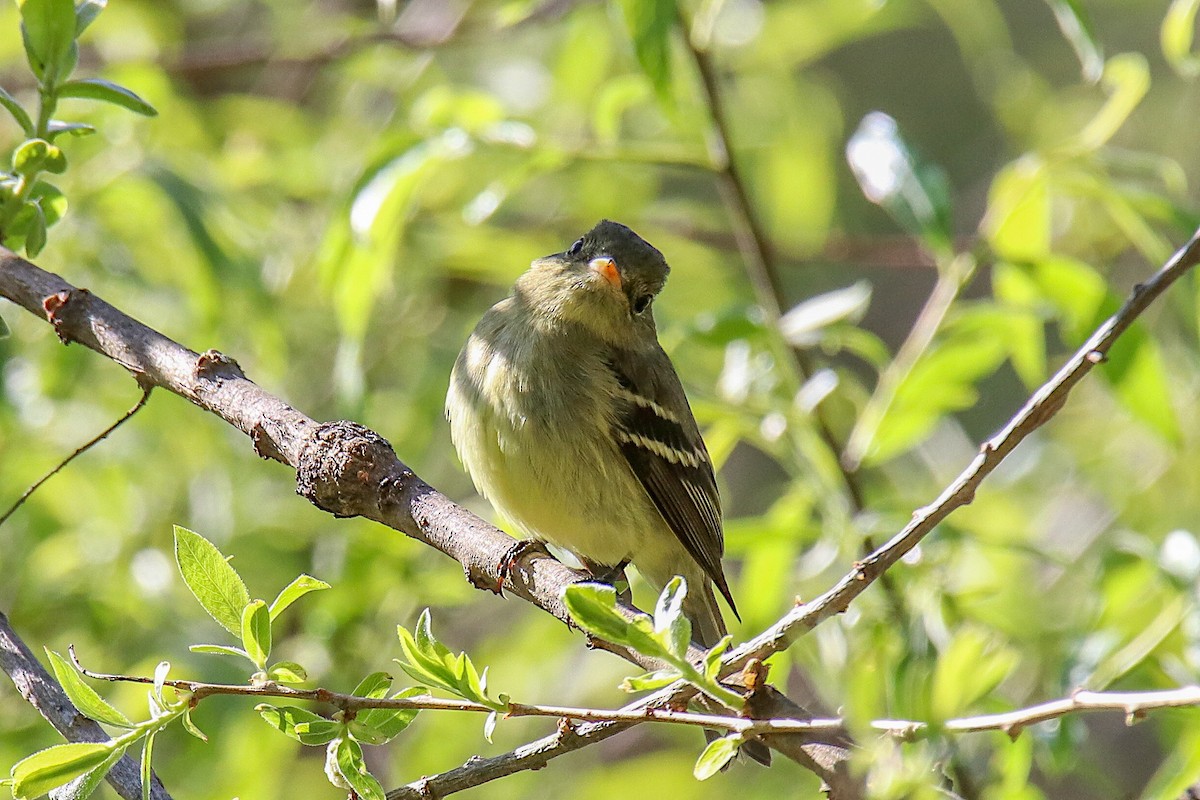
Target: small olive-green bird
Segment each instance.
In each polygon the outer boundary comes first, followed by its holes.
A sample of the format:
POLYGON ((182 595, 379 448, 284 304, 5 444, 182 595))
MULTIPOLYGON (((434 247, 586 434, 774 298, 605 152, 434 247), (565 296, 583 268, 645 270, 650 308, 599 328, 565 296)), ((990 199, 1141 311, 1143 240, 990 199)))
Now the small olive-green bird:
POLYGON ((738 614, 722 568, 723 542, 720 502, 711 461, 673 365, 657 341, 652 305, 670 271, 662 254, 625 225, 604 220, 562 252, 537 259, 517 281, 510 296, 491 307, 476 327, 454 365, 446 403, 454 444, 477 489, 530 537, 569 550, 597 576, 618 574, 630 562, 659 591, 675 574, 685 577, 689 590, 683 607, 699 644, 713 646, 726 631, 712 588, 713 583, 738 614))

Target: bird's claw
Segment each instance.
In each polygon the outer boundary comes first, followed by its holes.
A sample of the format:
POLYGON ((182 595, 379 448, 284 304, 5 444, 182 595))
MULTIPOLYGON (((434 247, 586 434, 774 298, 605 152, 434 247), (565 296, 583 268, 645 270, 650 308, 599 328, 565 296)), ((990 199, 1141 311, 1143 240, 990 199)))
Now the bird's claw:
POLYGON ((520 559, 531 552, 539 552, 547 556, 551 555, 542 542, 534 539, 525 539, 517 541, 507 549, 497 565, 498 579, 495 592, 502 595, 504 586, 509 576, 517 566, 520 559))

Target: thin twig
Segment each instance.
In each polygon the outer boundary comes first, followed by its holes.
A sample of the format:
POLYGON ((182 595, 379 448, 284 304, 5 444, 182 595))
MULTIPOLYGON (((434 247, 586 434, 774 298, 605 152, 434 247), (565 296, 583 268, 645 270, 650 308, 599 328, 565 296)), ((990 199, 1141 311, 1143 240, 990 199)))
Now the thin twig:
MULTIPOLYGON (((0 669, 9 676, 20 693, 63 737, 72 742, 106 742, 110 737, 97 723, 79 713, 60 685, 46 670, 12 628, 4 614, 0 612, 0 669)), ((106 779, 120 797, 130 800, 139 800, 143 798, 141 777, 137 762, 125 754, 108 773, 106 779)), ((170 796, 156 776, 151 782, 150 795, 153 800, 170 800, 170 796)))
POLYGON ((950 308, 974 273, 976 265, 974 257, 964 252, 952 258, 939 272, 938 279, 912 327, 893 359, 882 372, 873 392, 861 411, 849 436, 841 458, 844 467, 853 472, 859 469, 873 442, 883 420, 894 400, 900 387, 928 348, 950 308))
POLYGON ((149 399, 154 386, 144 386, 142 394, 138 401, 118 419, 99 434, 77 449, 28 488, 18 499, 0 518, 0 525, 4 524, 22 504, 48 480, 68 465, 73 460, 103 440, 143 408, 149 399))
MULTIPOLYGON (((934 725, 920 720, 880 719, 869 722, 867 727, 908 741, 939 733, 969 733, 1001 731, 1015 738, 1028 726, 1056 719, 1075 712, 1117 710, 1125 713, 1127 724, 1132 724, 1151 710, 1200 706, 1200 686, 1188 686, 1165 690, 1118 692, 1077 691, 1069 697, 1006 712, 952 719, 934 725)), ((509 702, 503 712, 509 718, 536 716, 588 722, 640 723, 653 722, 726 730, 748 736, 776 733, 807 733, 840 734, 846 731, 846 721, 840 718, 818 719, 773 718, 769 719, 734 718, 658 707, 632 706, 617 710, 509 702)), ((274 683, 243 685, 168 679, 162 684, 190 694, 194 703, 211 696, 273 697, 324 703, 348 712, 366 709, 433 710, 492 714, 498 709, 464 699, 435 697, 428 695, 399 698, 370 698, 323 689, 298 689, 274 683)), ((71 659, 84 676, 98 680, 153 684, 153 677, 98 673, 81 666, 73 647, 69 649, 71 659)))
MULTIPOLYGON (((913 520, 891 540, 858 564, 829 590, 809 603, 801 604, 764 633, 734 650, 723 659, 723 675, 740 671, 751 658, 764 659, 788 646, 825 620, 845 610, 853 600, 896 563, 954 510, 971 502, 980 484, 1023 439, 1049 421, 1066 402, 1069 392, 1096 364, 1102 363, 1113 343, 1158 296, 1200 261, 1200 230, 1154 276, 1136 287, 1117 313, 1105 322, 1048 382, 1038 389, 997 435, 983 444, 979 455, 931 504, 914 512, 913 520)), ((554 734, 505 754, 464 765, 391 791, 387 800, 423 800, 431 790, 440 798, 519 771, 544 767, 551 759, 617 733, 625 728, 611 723, 598 723, 554 734)), ((690 687, 675 685, 642 700, 642 704, 678 702, 691 695, 690 687)))
MULTIPOLYGON (((707 141, 713 171, 716 175, 719 189, 732 218, 734 234, 758 302, 767 314, 773 336, 779 339, 781 348, 789 352, 801 382, 807 381, 815 370, 806 353, 783 342, 778 326, 787 299, 768 237, 747 189, 747 183, 733 155, 728 118, 715 69, 709 53, 698 46, 690 34, 687 21, 680 11, 678 19, 683 40, 699 75, 711 125, 707 141)), ((813 423, 820 437, 836 458, 843 448, 819 404, 812 412, 813 423)), ((845 468, 838 460, 837 467, 855 513, 865 508, 861 484, 857 472, 845 468)))

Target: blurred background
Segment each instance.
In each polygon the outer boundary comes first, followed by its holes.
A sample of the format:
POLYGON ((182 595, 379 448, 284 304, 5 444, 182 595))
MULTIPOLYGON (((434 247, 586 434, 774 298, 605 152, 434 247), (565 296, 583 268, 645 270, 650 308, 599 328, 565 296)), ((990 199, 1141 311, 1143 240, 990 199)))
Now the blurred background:
MULTIPOLYGON (((123 0, 110 6, 81 40, 81 74, 118 80, 157 106, 157 119, 66 100, 60 114, 97 125, 100 134, 66 142, 68 214, 36 261, 199 352, 212 346, 236 357, 251 378, 316 419, 351 417, 381 432, 423 478, 502 527, 457 464, 441 409, 451 363, 474 323, 535 257, 562 250, 602 217, 625 222, 662 250, 674 269, 655 313, 720 471, 727 521, 727 561, 746 639, 844 574, 868 540, 884 542, 971 460, 977 447, 1198 224, 1197 62, 1189 55, 1196 3, 1183 0, 682 0, 655 31, 629 24, 632 4, 561 0, 199 0, 123 0), (776 285, 757 292, 746 210, 776 285), (720 161, 722 134, 736 173, 720 161)), ((799 699, 843 713, 857 726, 879 716, 935 720, 1009 709, 1090 689, 1153 689, 1196 683, 1200 657, 1199 571, 1198 282, 1187 277, 1131 332, 1048 426, 1020 447, 977 495, 850 610, 773 659, 772 678, 799 699)), ((305 664, 315 685, 344 691, 400 654, 394 631, 429 606, 438 638, 490 668, 489 685, 522 701, 614 707, 627 701, 616 685, 633 670, 527 604, 472 590, 456 563, 377 524, 331 518, 295 496, 292 472, 255 456, 248 439, 175 397, 158 392, 137 418, 47 483, 0 531, 0 607, 34 650, 74 646, 89 668, 147 675, 165 658, 181 678, 244 682, 232 662, 187 652, 190 642, 227 642, 180 582, 171 551, 172 523, 199 531, 232 557, 254 596, 270 599, 301 570, 335 587, 300 601, 275 655, 305 664)), ((925 796, 947 774, 965 798, 1171 798, 1200 777, 1200 711, 1181 708, 1127 728, 1119 714, 1073 717, 1010 738, 994 732, 901 746, 856 728, 877 797, 925 796)), ((79 347, 62 347, 44 321, 0 305, 13 336, 0 341, 0 507, 134 403, 140 392, 119 367, 79 347)), ((817 781, 793 764, 740 765, 701 784, 690 776, 701 743, 695 733, 645 725, 598 746, 464 794, 479 798, 610 797, 628 790, 669 798, 816 796, 817 781)), ((208 745, 177 731, 158 740, 155 767, 176 797, 338 797, 321 775, 323 754, 269 730, 244 700, 210 698, 194 714, 208 745)), ((475 716, 425 713, 401 738, 366 755, 386 789, 513 747, 552 731, 549 721, 504 721, 489 745, 475 716)), ((0 686, 0 766, 60 739, 5 681, 0 686)), ((12 3, 0 9, 0 84, 22 99, 34 95, 12 3)), ((130 716, 145 713, 142 689, 102 687, 130 716)))

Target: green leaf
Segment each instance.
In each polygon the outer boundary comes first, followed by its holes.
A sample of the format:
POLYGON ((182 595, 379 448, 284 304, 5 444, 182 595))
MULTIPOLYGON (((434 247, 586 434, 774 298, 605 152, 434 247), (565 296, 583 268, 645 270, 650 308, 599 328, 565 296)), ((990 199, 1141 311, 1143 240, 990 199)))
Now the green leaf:
POLYGON ((188 733, 204 742, 208 742, 208 737, 198 727, 194 722, 191 715, 192 713, 192 708, 186 708, 182 716, 182 724, 184 728, 188 733))
POLYGON ((337 736, 341 726, 337 723, 333 722, 305 709, 294 706, 276 706, 264 703, 255 707, 266 722, 276 729, 306 745, 322 745, 331 741, 337 736))
POLYGON ((261 600, 255 600, 243 608, 241 628, 241 637, 243 646, 252 661, 261 669, 265 668, 272 645, 271 619, 265 602, 261 600))
POLYGON ((197 653, 226 655, 240 657, 252 660, 249 654, 245 651, 239 648, 230 646, 210 644, 197 644, 189 646, 189 650, 197 653))
POLYGON ((75 9, 76 24, 75 29, 75 37, 77 38, 83 33, 105 8, 107 4, 107 0, 83 0, 75 9))
POLYGON ((629 677, 623 681, 620 688, 627 692, 652 691, 666 687, 681 679, 679 671, 668 669, 663 669, 639 676, 629 677))
POLYGON ((487 706, 495 710, 505 711, 507 705, 503 702, 498 702, 487 696, 484 686, 485 680, 481 678, 470 658, 464 652, 455 656, 432 635, 429 610, 425 609, 420 616, 412 634, 400 625, 398 633, 405 660, 396 660, 402 669, 416 680, 445 690, 464 698, 487 706))
POLYGON ((103 782, 108 773, 126 752, 127 747, 120 747, 112 752, 100 765, 90 770, 61 788, 54 793, 54 800, 87 800, 93 795, 103 782))
POLYGON ((367 770, 360 745, 351 738, 343 738, 338 742, 336 750, 336 762, 337 770, 361 800, 385 800, 385 794, 380 784, 367 770))
POLYGON ((21 128, 27 138, 33 138, 36 132, 33 122, 28 113, 12 95, 0 86, 0 106, 3 106, 11 115, 21 128))
POLYGON ((711 741, 698 758, 693 770, 694 777, 698 780, 706 780, 719 772, 736 754, 743 740, 739 734, 734 733, 711 741))
POLYGON ((617 4, 634 48, 635 54, 643 72, 652 84, 661 104, 667 107, 675 105, 671 90, 671 69, 670 36, 676 17, 675 0, 618 0, 617 4))
POLYGON ((1001 258, 1013 261, 1035 261, 1050 254, 1051 248, 1052 201, 1048 171, 1043 161, 1028 155, 1004 167, 993 180, 989 190, 988 207, 981 226, 992 250, 1001 258))
POLYGON ((12 790, 13 796, 19 800, 37 798, 87 772, 98 767, 108 759, 113 751, 111 743, 71 743, 56 745, 30 755, 13 766, 10 774, 13 781, 12 790))
POLYGON ((865 196, 890 214, 901 228, 921 237, 935 254, 949 254, 953 248, 952 230, 948 182, 941 168, 919 159, 900 135, 896 121, 885 113, 874 111, 865 116, 846 145, 846 158, 865 196))
POLYGON ((153 776, 152 765, 153 749, 157 731, 153 731, 145 737, 140 764, 140 775, 142 787, 141 795, 143 800, 150 800, 153 776))
POLYGON ((625 618, 617 609, 615 590, 610 586, 593 583, 578 583, 567 587, 564 591, 564 604, 574 620, 587 632, 611 642, 628 646, 644 655, 661 656, 668 654, 662 643, 654 636, 652 626, 647 618, 643 617, 633 622, 625 618))
POLYGON ((1082 68, 1083 77, 1092 84, 1100 79, 1104 68, 1104 62, 1102 50, 1096 38, 1094 29, 1086 10, 1078 0, 1048 0, 1062 33, 1074 50, 1082 68))
POLYGON ((289 661, 281 661, 272 665, 267 673, 268 679, 281 683, 289 684, 302 683, 308 679, 307 673, 303 666, 295 662, 289 661))
POLYGON ((302 574, 295 579, 281 591, 275 600, 270 604, 270 620, 274 621, 280 613, 301 597, 310 592, 331 588, 329 584, 306 574, 302 574))
POLYGON ((42 180, 37 180, 30 191, 31 199, 36 200, 45 218, 47 227, 53 226, 67 213, 68 203, 64 194, 54 185, 42 180))
POLYGON ((25 251, 30 258, 36 257, 46 244, 46 220, 40 206, 35 203, 28 203, 33 210, 33 215, 25 235, 25 251))
POLYGON ((48 142, 39 138, 33 138, 25 141, 14 150, 11 162, 14 172, 27 175, 42 168, 49 156, 52 145, 48 142))
POLYGON ((393 678, 387 673, 381 671, 372 673, 364 678, 351 694, 355 696, 379 699, 385 697, 391 686, 393 678))
POLYGON ((822 330, 837 322, 846 321, 855 323, 861 320, 870 304, 872 291, 870 284, 865 281, 858 281, 850 286, 817 295, 802 302, 786 313, 779 321, 780 331, 791 344, 799 346, 811 346, 820 342, 822 330))
POLYGON ((969 711, 972 705, 996 688, 999 684, 1017 665, 1018 657, 1014 651, 996 642, 989 634, 974 628, 964 628, 956 634, 946 649, 939 655, 932 682, 931 712, 936 720, 944 720, 969 711))
POLYGON ((1197 12, 1200 8, 1200 0, 1173 0, 1164 19, 1160 34, 1161 47, 1168 62, 1176 72, 1185 77, 1194 77, 1200 73, 1200 60, 1192 52, 1197 12))
POLYGON ((179 526, 175 526, 175 555, 183 579, 204 610, 235 637, 241 637, 242 613, 250 601, 244 582, 216 547, 199 535, 179 526))
POLYGON ((73 55, 76 20, 73 0, 17 0, 20 11, 22 34, 28 60, 36 76, 51 84, 68 76, 74 65, 73 55))
POLYGON ((59 98, 76 98, 97 100, 119 106, 145 116, 156 116, 157 112, 150 104, 129 89, 104 79, 88 78, 63 83, 58 87, 57 94, 59 98))
MULTIPOLYGON (((360 711, 358 715, 359 722, 377 732, 386 741, 391 739, 407 728, 419 713, 419 709, 384 709, 379 708, 360 711)), ((430 692, 423 686, 413 686, 391 695, 393 699, 427 696, 430 692)))
POLYGON ((1077 146, 1088 152, 1095 151, 1108 142, 1126 121, 1148 91, 1150 84, 1150 69, 1146 58, 1139 53, 1121 53, 1109 59, 1104 68, 1102 84, 1109 97, 1104 105, 1082 130, 1076 140, 1077 146))
POLYGON ((2 317, 0 317, 0 339, 6 338, 11 335, 11 331, 7 325, 4 321, 2 317))
POLYGON ((682 612, 682 605, 687 593, 687 583, 681 576, 676 576, 665 586, 657 601, 654 616, 654 630, 675 656, 685 659, 691 639, 692 624, 682 612))
POLYGON ((84 715, 98 722, 120 728, 130 729, 135 727, 124 715, 101 698, 88 684, 84 683, 79 673, 69 661, 55 651, 45 648, 55 677, 77 709, 84 715))
POLYGON ((1148 425, 1167 441, 1174 443, 1180 442, 1181 433, 1178 419, 1171 401, 1170 387, 1172 383, 1168 367, 1155 340, 1145 334, 1134 337, 1128 337, 1122 343, 1124 347, 1129 347, 1131 338, 1136 344, 1131 353, 1124 356, 1119 370, 1114 368, 1112 378, 1116 391, 1122 402, 1135 418, 1148 425))
POLYGON ((81 137, 93 134, 97 131, 94 126, 83 123, 66 122, 59 120, 51 120, 47 128, 47 139, 52 141, 59 135, 65 133, 69 134, 75 137, 81 137))

